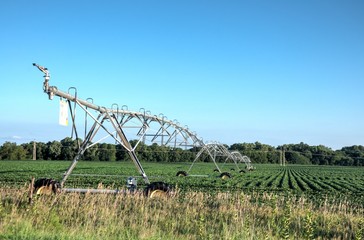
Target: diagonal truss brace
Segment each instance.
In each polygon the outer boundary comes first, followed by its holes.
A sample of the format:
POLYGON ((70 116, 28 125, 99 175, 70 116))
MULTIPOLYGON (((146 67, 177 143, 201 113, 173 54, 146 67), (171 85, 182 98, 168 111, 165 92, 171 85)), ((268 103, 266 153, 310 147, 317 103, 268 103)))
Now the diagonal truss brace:
POLYGON ((97 118, 95 118, 76 98, 75 103, 85 111, 87 115, 91 117, 94 121, 93 125, 90 129, 87 135, 73 161, 71 165, 65 173, 61 183, 62 188, 67 179, 70 175, 75 167, 78 161, 87 149, 91 147, 97 143, 103 140, 103 138, 93 144, 92 141, 96 134, 101 127, 108 135, 104 138, 111 137, 126 149, 130 157, 141 175, 146 183, 149 184, 150 182, 135 152, 135 147, 133 148, 129 142, 124 132, 120 123, 118 123, 115 114, 110 115, 107 111, 101 112, 97 118), (105 120, 110 120, 114 128, 114 132, 109 131, 103 124, 105 120), (114 136, 115 131, 119 139, 114 136))

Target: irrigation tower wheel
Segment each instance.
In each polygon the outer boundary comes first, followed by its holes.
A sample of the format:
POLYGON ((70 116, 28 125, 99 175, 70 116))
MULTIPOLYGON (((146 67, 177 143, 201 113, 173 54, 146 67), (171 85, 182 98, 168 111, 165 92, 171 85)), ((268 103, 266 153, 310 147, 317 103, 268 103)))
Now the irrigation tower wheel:
POLYGON ((249 166, 246 167, 247 171, 253 171, 255 169, 251 166, 247 167, 249 166))
POLYGON ((188 173, 185 171, 178 171, 176 175, 176 176, 180 177, 184 177, 188 176, 188 173))
POLYGON ((34 190, 33 192, 37 195, 48 195, 55 194, 59 192, 61 187, 59 182, 52 179, 43 178, 36 180, 34 183, 34 190))
POLYGON ((171 189, 169 185, 163 182, 155 182, 151 183, 146 187, 144 192, 145 196, 152 198, 164 198, 168 196, 170 192, 171 189))
POLYGON ((220 174, 220 178, 224 180, 230 179, 232 177, 230 173, 226 172, 224 172, 220 174))

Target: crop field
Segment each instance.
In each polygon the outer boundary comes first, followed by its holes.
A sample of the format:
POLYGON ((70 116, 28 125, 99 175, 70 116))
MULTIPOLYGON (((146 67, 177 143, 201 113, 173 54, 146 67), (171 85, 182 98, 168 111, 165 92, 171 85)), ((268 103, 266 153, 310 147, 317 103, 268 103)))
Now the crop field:
MULTIPOLYGON (((187 177, 177 177, 176 172, 181 171, 187 171, 191 163, 153 163, 147 162, 142 164, 151 181, 163 181, 182 190, 213 191, 275 192, 282 193, 303 194, 351 198, 359 203, 364 203, 364 169, 351 167, 291 165, 287 166, 271 165, 256 165, 256 170, 240 173, 233 164, 220 164, 222 170, 231 173, 232 178, 225 180, 219 179, 219 173, 214 171, 215 167, 213 163, 196 163, 192 168, 187 177)), ((130 176, 137 177, 139 185, 143 186, 143 181, 131 162, 90 162, 80 161, 66 183, 66 187, 80 187, 97 188, 101 182, 106 188, 121 188, 125 186, 126 178, 130 176)), ((4 186, 23 186, 28 183, 32 177, 37 178, 46 177, 60 180, 71 162, 61 161, 0 161, 0 184, 4 186)), ((240 165, 239 169, 244 169, 244 165, 240 165)))
MULTIPOLYGON (((31 178, 40 178, 45 177, 60 180, 71 163, 64 161, 0 161, 0 239, 178 239, 364 239, 364 169, 351 167, 255 165, 256 170, 241 173, 231 164, 220 164, 222 171, 231 173, 232 177, 228 179, 220 179, 213 163, 196 163, 187 176, 181 177, 176 176, 177 171, 188 171, 190 163, 156 163, 144 162, 143 166, 151 181, 163 181, 173 186, 175 190, 172 197, 164 199, 147 199, 139 192, 132 194, 86 194, 72 193, 49 196, 35 197, 30 205, 28 201, 28 186, 31 178)), ((140 176, 131 162, 83 162, 79 163, 66 183, 65 187, 106 188, 124 188, 128 176, 140 176)), ((144 187, 143 180, 138 177, 138 186, 144 187)))

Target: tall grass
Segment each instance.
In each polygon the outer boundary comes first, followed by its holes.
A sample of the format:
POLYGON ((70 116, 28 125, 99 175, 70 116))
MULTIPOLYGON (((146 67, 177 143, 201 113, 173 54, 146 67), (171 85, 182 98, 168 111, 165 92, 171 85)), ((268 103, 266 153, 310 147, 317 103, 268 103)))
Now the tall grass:
POLYGON ((269 193, 226 193, 177 192, 171 197, 164 199, 151 199, 143 197, 141 193, 112 195, 100 194, 92 194, 62 193, 58 195, 37 197, 33 200, 32 204, 28 204, 27 189, 17 189, 1 188, 0 193, 0 239, 230 239, 364 239, 363 232, 363 217, 364 211, 362 207, 351 206, 346 202, 324 202, 318 205, 305 198, 290 196, 281 196, 269 193))

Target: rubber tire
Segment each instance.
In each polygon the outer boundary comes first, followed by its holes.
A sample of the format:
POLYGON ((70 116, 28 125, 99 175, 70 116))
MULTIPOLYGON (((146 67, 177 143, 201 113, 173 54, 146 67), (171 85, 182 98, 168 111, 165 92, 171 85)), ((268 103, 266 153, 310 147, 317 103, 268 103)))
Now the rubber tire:
POLYGON ((220 178, 225 180, 233 177, 232 176, 230 173, 226 172, 222 172, 220 175, 220 178))
POLYGON ((61 186, 59 182, 55 180, 47 178, 43 178, 36 180, 34 183, 34 188, 33 193, 35 193, 37 195, 46 195, 55 194, 60 192, 61 186))
POLYGON ((188 176, 188 173, 185 171, 178 171, 176 175, 176 176, 180 177, 184 177, 188 176))
POLYGON ((253 171, 254 169, 254 167, 249 167, 251 168, 246 167, 246 170, 249 171, 253 171))
POLYGON ((164 196, 164 197, 168 196, 171 190, 171 187, 167 184, 163 182, 152 182, 145 188, 144 193, 145 196, 150 198, 164 196))
POLYGON ((214 172, 218 172, 220 171, 216 168, 212 171, 214 172))

